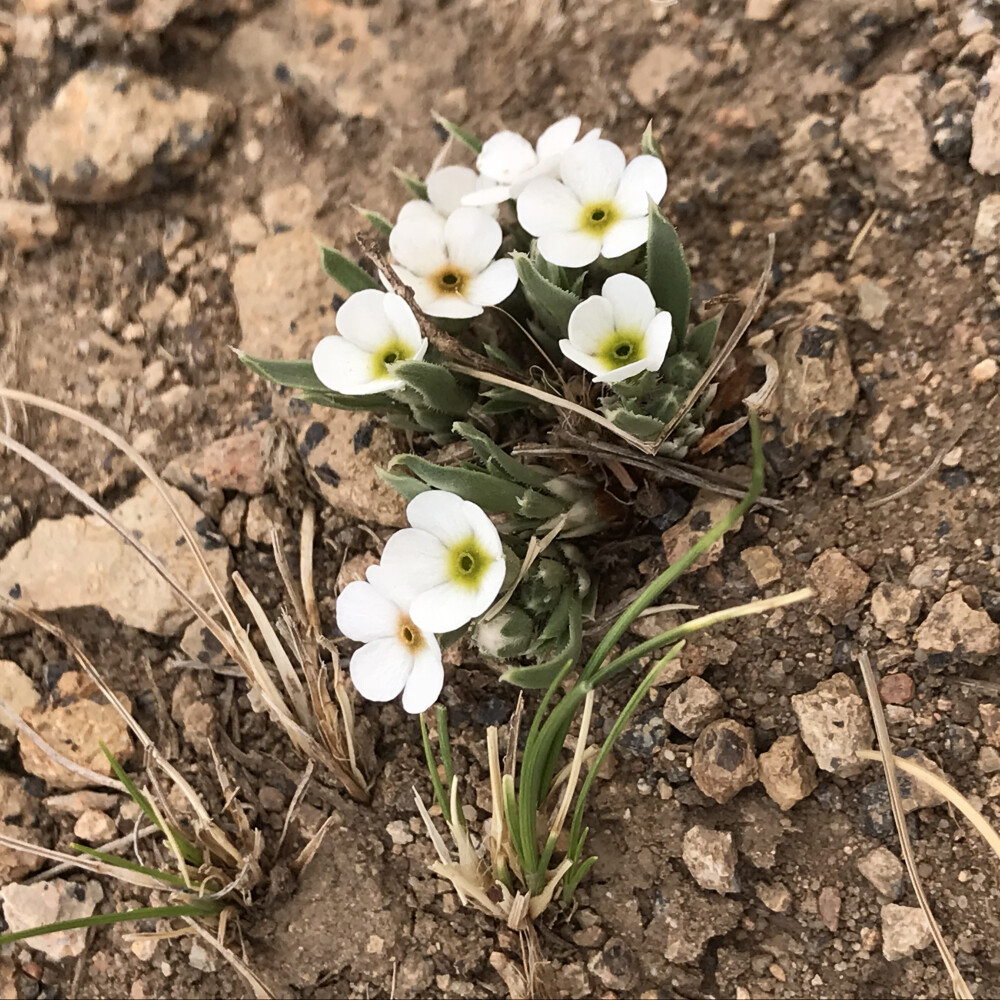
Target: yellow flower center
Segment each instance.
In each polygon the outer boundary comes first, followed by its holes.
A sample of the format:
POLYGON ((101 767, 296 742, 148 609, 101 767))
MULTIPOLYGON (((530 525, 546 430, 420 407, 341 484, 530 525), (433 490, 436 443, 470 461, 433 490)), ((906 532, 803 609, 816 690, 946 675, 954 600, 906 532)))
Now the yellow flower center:
POLYGON ((615 330, 598 348, 594 355, 605 365, 607 370, 614 370, 642 359, 646 356, 645 340, 643 334, 635 331, 615 330))
POLYGON ((384 344, 372 354, 372 375, 373 379, 385 378, 389 376, 388 366, 398 361, 407 360, 412 357, 412 351, 409 346, 399 339, 395 339, 384 344))
POLYGON ((476 589, 493 560, 484 550, 475 537, 471 535, 466 539, 450 546, 448 572, 452 582, 469 589, 476 589))
POLYGON ((443 267, 433 274, 428 279, 439 295, 462 295, 470 279, 468 272, 448 262, 443 267))
POLYGON ((405 615, 401 615, 399 620, 398 637, 400 641, 410 652, 415 653, 422 649, 426 645, 422 632, 417 628, 409 617, 405 615))
POLYGON ((584 206, 581 214, 579 228, 583 231, 592 235, 601 236, 619 219, 619 211, 612 201, 590 203, 584 206))

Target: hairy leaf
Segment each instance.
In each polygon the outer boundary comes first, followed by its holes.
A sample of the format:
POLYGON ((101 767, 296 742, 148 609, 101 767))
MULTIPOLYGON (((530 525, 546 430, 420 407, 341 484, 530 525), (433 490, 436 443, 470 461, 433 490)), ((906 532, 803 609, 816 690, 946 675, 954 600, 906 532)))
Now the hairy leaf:
POLYGON ((539 269, 526 254, 516 252, 512 255, 525 296, 535 315, 550 332, 562 336, 566 336, 570 314, 581 301, 576 295, 560 287, 543 275, 539 269))
POLYGON ((650 199, 649 208, 649 229, 647 243, 646 278, 658 307, 669 312, 672 318, 673 337, 683 343, 686 333, 690 309, 691 287, 691 274, 677 231, 650 199))
POLYGON ((475 136, 467 130, 446 119, 434 111, 433 116, 436 122, 448 131, 453 136, 478 155, 482 150, 482 142, 475 136))
POLYGON ((379 288, 379 283, 356 263, 334 248, 320 244, 322 266, 325 273, 334 280, 346 291, 350 294, 366 289, 379 288))

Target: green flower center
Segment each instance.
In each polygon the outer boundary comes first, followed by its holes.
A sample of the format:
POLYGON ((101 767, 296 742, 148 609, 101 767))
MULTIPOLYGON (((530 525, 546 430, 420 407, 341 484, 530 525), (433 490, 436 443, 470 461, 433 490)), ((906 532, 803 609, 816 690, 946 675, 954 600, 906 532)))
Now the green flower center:
POLYGON ((425 643, 422 633, 414 624, 410 618, 404 614, 400 616, 397 635, 401 643, 414 653, 422 649, 425 643))
POLYGON ((494 561, 482 547, 474 536, 469 537, 451 546, 448 555, 448 574, 451 582, 472 590, 479 586, 486 572, 494 561))
POLYGON ((619 213, 613 202, 601 202, 589 203, 583 207, 580 220, 580 230, 596 236, 602 236, 619 218, 619 213))
POLYGON ((462 294, 470 278, 469 274, 462 269, 448 263, 428 279, 440 295, 458 295, 462 294))
POLYGON ((616 330, 600 345, 595 353, 596 357, 605 365, 607 370, 612 370, 620 368, 644 358, 646 353, 645 342, 643 334, 635 331, 616 330))
POLYGON ((395 339, 384 344, 372 354, 372 377, 376 379, 389 377, 388 366, 398 361, 407 360, 412 356, 412 350, 401 340, 395 339))

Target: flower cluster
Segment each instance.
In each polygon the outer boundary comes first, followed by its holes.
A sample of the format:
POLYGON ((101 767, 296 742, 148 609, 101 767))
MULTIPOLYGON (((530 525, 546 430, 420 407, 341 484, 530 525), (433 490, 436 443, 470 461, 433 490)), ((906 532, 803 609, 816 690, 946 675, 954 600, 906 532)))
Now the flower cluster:
POLYGON ((367 582, 348 586, 337 611, 343 633, 365 644, 351 662, 361 694, 381 701, 401 693, 406 709, 417 712, 434 700, 442 684, 438 636, 464 627, 484 655, 516 663, 514 670, 557 661, 579 641, 580 621, 597 600, 584 557, 568 540, 602 533, 628 517, 632 500, 608 473, 568 456, 545 466, 511 453, 511 444, 553 452, 551 435, 592 433, 595 423, 644 451, 681 457, 704 433, 716 387, 705 378, 720 318, 690 324, 690 274, 678 236, 658 207, 667 189, 667 172, 648 128, 634 157, 572 115, 548 126, 534 142, 507 130, 482 142, 452 123, 441 123, 475 154, 474 166, 444 162, 448 148, 425 179, 399 174, 412 195, 392 222, 371 210, 363 212, 385 241, 357 262, 329 247, 322 248, 323 267, 349 294, 336 316, 336 334, 318 342, 309 362, 242 359, 259 374, 299 391, 307 402, 374 413, 411 436, 413 451, 396 456, 379 475, 408 500, 411 527, 393 536, 367 582), (482 618, 500 586, 509 562, 515 576, 503 607, 482 618))
POLYGON ((395 532, 386 543, 380 564, 367 569, 366 580, 349 583, 337 600, 337 624, 344 635, 364 644, 351 656, 350 675, 361 696, 373 701, 390 701, 402 693, 404 710, 419 714, 436 702, 444 680, 439 635, 460 629, 487 610, 499 593, 507 571, 498 530, 480 507, 450 492, 430 490, 414 498, 407 507, 408 528, 395 532))

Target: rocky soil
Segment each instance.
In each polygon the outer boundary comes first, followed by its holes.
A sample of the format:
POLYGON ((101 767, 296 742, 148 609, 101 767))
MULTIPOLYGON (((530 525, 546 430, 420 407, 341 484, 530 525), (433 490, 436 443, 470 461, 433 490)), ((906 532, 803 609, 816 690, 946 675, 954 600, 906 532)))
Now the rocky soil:
MULTIPOLYGON (((302 357, 332 328, 339 298, 318 264, 316 237, 351 250, 358 204, 392 214, 407 197, 391 167, 423 173, 442 146, 432 109, 484 135, 505 126, 530 134, 572 112, 633 151, 651 117, 671 175, 665 206, 689 248, 698 311, 748 302, 773 232, 778 246, 767 302, 750 338, 782 371, 768 430, 769 493, 782 506, 757 509, 670 598, 711 609, 810 584, 815 600, 698 638, 636 716, 591 804, 592 845, 601 858, 570 910, 553 912, 539 933, 555 989, 565 996, 947 997, 950 987, 903 869, 882 772, 856 755, 874 740, 854 654, 869 651, 896 748, 944 774, 995 823, 1000 813, 1000 192, 1000 6, 993 0, 764 0, 710 2, 454 0, 19 0, 0 9, 0 382, 78 407, 119 431, 162 472, 220 583, 237 567, 272 612, 283 594, 269 539, 272 522, 293 542, 304 502, 320 507, 317 576, 326 631, 338 587, 361 573, 403 505, 374 475, 402 443, 366 415, 321 412, 264 386, 241 369, 229 349, 302 357)), ((126 543, 14 454, 0 454, 0 588, 44 611, 80 641, 164 752, 222 815, 211 750, 219 752, 265 841, 264 879, 238 923, 247 962, 279 996, 505 996, 504 972, 520 955, 517 937, 470 910, 426 867, 434 858, 414 808, 411 786, 427 790, 416 722, 394 705, 359 707, 375 788, 372 808, 355 806, 317 772, 284 839, 281 828, 305 764, 252 702, 220 649, 126 543), (290 862, 330 815, 327 839, 300 874, 290 862)), ((79 767, 60 768, 0 717, 0 832, 50 848, 105 843, 133 831, 135 805, 99 783, 110 771, 96 740, 138 767, 133 738, 58 640, 0 614, 0 698, 79 767)), ((136 941, 124 927, 35 940, 0 954, 2 997, 245 997, 249 987, 196 937, 136 941)), ((978 838, 927 789, 907 781, 902 789, 926 891, 975 996, 1000 993, 996 864, 978 838)), ((12 404, 2 425, 107 505, 205 601, 210 593, 165 506, 115 447, 70 422, 12 404)), ((728 500, 664 482, 599 554, 606 603, 615 603, 700 533, 728 500)), ((146 903, 141 891, 72 873, 33 883, 40 859, 0 847, 0 903, 9 928, 146 903)), ((507 722, 515 701, 488 666, 456 656, 444 691, 470 820, 482 822, 488 802, 482 727, 507 722)), ((719 470, 746 464, 747 442, 739 435, 703 463, 719 470)), ((664 615, 637 624, 647 635, 665 628, 664 615)))

